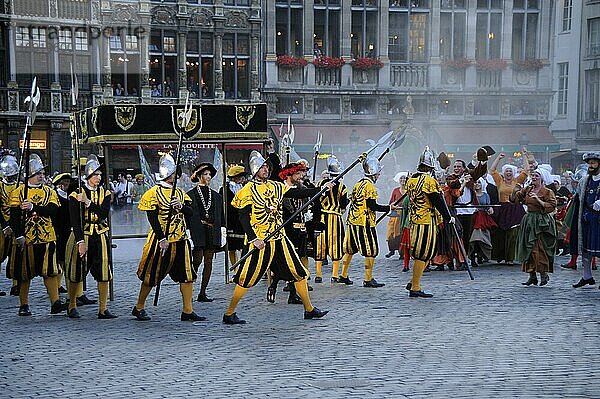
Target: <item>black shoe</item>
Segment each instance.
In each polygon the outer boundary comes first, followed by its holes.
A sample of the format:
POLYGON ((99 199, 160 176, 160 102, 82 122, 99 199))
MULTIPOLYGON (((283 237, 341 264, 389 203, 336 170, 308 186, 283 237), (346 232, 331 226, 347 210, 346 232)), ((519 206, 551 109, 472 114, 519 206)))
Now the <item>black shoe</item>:
POLYGON ((549 281, 550 279, 548 274, 542 274, 540 277, 540 284, 538 285, 542 286, 546 285, 549 281))
POLYGON ((267 290, 267 301, 271 303, 273 303, 275 302, 276 288, 272 287, 269 287, 267 290))
POLYGON ((1 291, 0 289, 0 296, 6 296, 6 292, 5 291, 1 291))
POLYGON ((288 304, 303 304, 302 299, 296 294, 292 294, 294 295, 290 295, 288 299, 288 304))
POLYGON ((67 289, 66 289, 62 286, 61 285, 58 289, 58 292, 63 294, 68 292, 67 289))
POLYGON ((286 284, 283 288, 283 292, 289 292, 290 290, 290 288, 288 284, 286 284))
POLYGON ((151 317, 146 313, 145 309, 139 310, 134 306, 131 314, 137 318, 137 320, 143 321, 147 321, 151 320, 151 317))
POLYGON ((239 324, 246 324, 246 321, 238 318, 236 313, 231 314, 233 315, 223 315, 223 323, 226 324, 230 325, 239 324))
MULTIPOLYGON (((438 266, 430 270, 435 271, 443 271, 445 270, 445 266, 442 264, 440 265, 436 265, 438 266)), ((449 265, 449 270, 453 270, 450 267, 449 265)))
POLYGON ((338 282, 347 285, 353 285, 353 281, 350 280, 349 277, 345 277, 341 276, 338 278, 338 282))
POLYGON ((315 277, 315 283, 322 283, 322 277, 315 277))
POLYGON ((12 286, 10 290, 10 295, 13 296, 19 296, 20 292, 20 290, 19 285, 14 285, 16 286, 12 286))
POLYGON ((340 277, 332 277, 331 279, 331 283, 334 284, 340 283, 339 278, 340 277))
POLYGON ((426 293, 421 290, 417 291, 410 290, 409 295, 409 297, 414 297, 429 298, 433 297, 433 294, 426 293))
POLYGON ((412 282, 408 282, 406 285, 405 289, 410 291, 412 287, 412 282))
POLYGON ((306 287, 308 287, 308 291, 310 292, 313 291, 313 287, 309 285, 306 287))
POLYGON ((80 313, 79 313, 77 308, 72 308, 74 309, 67 310, 67 315, 69 318, 78 319, 81 317, 80 313))
POLYGON ((391 251, 384 256, 387 258, 389 258, 395 254, 395 251, 391 251))
POLYGON ((19 316, 31 316, 32 314, 31 312, 28 304, 26 304, 20 306, 18 313, 19 316))
POLYGON ((447 264, 449 272, 450 271, 451 271, 455 270, 453 262, 451 262, 447 264))
POLYGON ((480 265, 477 262, 475 257, 474 257, 470 259, 471 261, 471 266, 473 267, 477 267, 480 265))
POLYGON ((181 315, 181 321, 204 321, 207 319, 204 317, 199 316, 194 312, 193 311, 190 313, 186 313, 182 312, 181 315))
POLYGON ((537 285, 538 283, 537 277, 532 277, 530 276, 528 280, 520 284, 527 286, 533 285, 537 285))
POLYGON ((68 304, 66 303, 64 303, 59 300, 58 300, 54 302, 51 307, 51 314, 58 314, 67 310, 68 308, 68 304))
POLYGON ((460 263, 453 269, 456 271, 462 271, 467 270, 467 268, 464 263, 460 263))
POLYGON ((589 279, 587 279, 581 278, 579 282, 575 284, 571 285, 574 287, 572 288, 578 288, 582 287, 586 285, 594 285, 595 283, 595 281, 593 277, 589 279))
POLYGON ((113 314, 107 309, 102 313, 99 312, 97 317, 99 318, 97 319, 113 319, 118 317, 117 315, 113 314))
POLYGON ((88 298, 86 298, 88 297, 84 294, 79 297, 77 297, 77 306, 83 306, 87 305, 96 304, 97 302, 96 300, 92 300, 88 298))
POLYGON ((374 288, 379 288, 385 286, 385 284, 383 283, 378 283, 375 279, 371 279, 373 280, 363 282, 363 287, 374 288))
POLYGON ((206 294, 199 293, 197 299, 198 302, 213 302, 214 299, 207 297, 206 294))
POLYGON ((305 311, 304 314, 304 319, 307 319, 320 318, 326 315, 329 311, 322 311, 315 307, 314 307, 312 311, 309 312, 305 311))

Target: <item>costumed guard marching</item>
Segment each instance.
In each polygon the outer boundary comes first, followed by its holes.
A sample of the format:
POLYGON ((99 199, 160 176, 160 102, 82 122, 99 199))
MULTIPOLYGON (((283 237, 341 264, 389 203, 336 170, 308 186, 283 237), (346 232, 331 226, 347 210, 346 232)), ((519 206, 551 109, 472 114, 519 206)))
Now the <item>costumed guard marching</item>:
POLYGON ((28 316, 32 315, 28 302, 30 284, 32 279, 37 276, 43 277, 51 305, 51 314, 57 314, 66 310, 66 304, 60 302, 58 288, 58 278, 62 271, 56 260, 56 236, 52 220, 58 210, 59 202, 56 192, 51 188, 43 184, 45 175, 43 163, 37 154, 31 154, 29 161, 29 175, 24 183, 28 185, 27 198, 25 198, 25 184, 21 185, 12 191, 10 198, 10 225, 15 237, 12 244, 9 267, 7 274, 9 278, 18 280, 20 288, 20 307, 18 312, 19 316, 28 316))
MULTIPOLYGON (((340 262, 343 256, 344 226, 342 216, 349 202, 347 188, 339 179, 335 184, 332 189, 320 198, 321 218, 321 222, 324 226, 324 231, 317 235, 315 253, 316 272, 315 283, 322 283, 322 265, 329 255, 332 261, 332 274, 331 281, 335 283, 339 282, 339 272, 340 262)), ((327 159, 327 175, 316 185, 320 188, 326 183, 330 181, 342 173, 342 167, 335 156, 332 156, 327 159)))
POLYGON ((197 302, 210 302, 214 301, 205 294, 212 272, 214 255, 222 246, 222 233, 224 216, 223 211, 223 200, 220 194, 210 188, 210 182, 217 172, 214 166, 209 163, 201 163, 194 170, 191 176, 191 182, 198 183, 196 187, 186 193, 192 200, 191 206, 193 214, 185 219, 190 230, 191 238, 193 243, 192 262, 195 271, 197 272, 201 264, 203 264, 201 287, 197 298, 197 302))
POLYGON ((450 214, 442 196, 442 189, 438 181, 431 176, 435 168, 435 154, 427 147, 420 157, 420 162, 416 172, 408 179, 405 187, 407 194, 410 199, 409 206, 410 230, 410 255, 414 259, 412 280, 407 286, 409 297, 418 297, 429 298, 434 295, 422 291, 420 283, 423 272, 435 254, 438 231, 438 225, 442 222, 442 218, 445 223, 454 223, 454 219, 450 214))
POLYGON ((97 282, 99 308, 97 315, 98 319, 112 319, 117 317, 108 310, 107 305, 109 284, 113 277, 110 265, 109 250, 110 243, 108 238, 109 230, 108 219, 112 197, 111 192, 100 185, 102 173, 100 169, 101 165, 96 156, 92 155, 87 159, 82 178, 81 192, 72 192, 69 196, 69 209, 72 232, 67 243, 66 276, 69 281, 68 289, 69 293, 69 309, 67 313, 70 318, 79 318, 78 303, 78 295, 89 272, 97 282))
MULTIPOLYGON (((227 193, 226 192, 227 203, 227 239, 228 253, 230 264, 235 264, 238 259, 238 251, 242 252, 244 245, 244 231, 239 218, 238 210, 232 205, 232 201, 236 193, 241 190, 244 185, 246 172, 244 167, 240 165, 230 165, 227 173, 228 181, 226 185, 227 193)), ((221 187, 219 192, 223 197, 223 187, 221 187)))
MULTIPOLYGON (((2 234, 0 234, 0 264, 7 260, 11 251, 13 232, 9 224, 10 214, 10 209, 9 202, 12 191, 16 188, 16 184, 18 173, 18 162, 12 151, 4 149, 0 151, 0 212, 1 214, 0 221, 2 229, 2 234)), ((11 295, 18 296, 18 285, 16 280, 13 280, 13 287, 11 290, 11 295)), ((0 297, 7 294, 0 290, 0 297)), ((7 270, 8 266, 9 260, 7 263, 7 270)))
POLYGON ((151 319, 145 310, 145 302, 153 287, 160 283, 168 274, 180 287, 183 304, 181 316, 181 321, 202 321, 206 319, 197 315, 193 310, 193 284, 197 276, 192 264, 192 257, 191 248, 186 233, 187 228, 185 218, 192 215, 191 199, 181 188, 176 188, 172 199, 173 185, 177 168, 174 160, 171 155, 164 155, 160 160, 157 184, 144 193, 138 206, 138 210, 146 212, 151 227, 142 254, 137 273, 138 277, 142 282, 137 303, 133 308, 132 313, 138 320, 146 321, 151 319), (164 231, 169 224, 168 232, 164 231))
MULTIPOLYGON (((64 273, 65 270, 65 250, 67 241, 71 230, 69 214, 68 197, 68 191, 72 179, 70 173, 62 173, 57 175, 52 179, 52 183, 57 194, 59 202, 59 208, 53 220, 53 225, 55 226, 56 240, 56 255, 57 261, 64 273)), ((63 273, 61 273, 58 278, 59 288, 59 293, 64 293, 68 291, 62 286, 63 273)), ((68 282, 68 278, 64 280, 68 282)))
POLYGON ((304 305, 304 319, 310 319, 324 317, 329 311, 322 311, 313 306, 310 300, 307 281, 308 271, 301 261, 293 245, 281 227, 283 223, 282 214, 283 198, 303 198, 315 194, 320 190, 307 188, 303 189, 290 187, 282 183, 268 180, 270 166, 260 153, 252 151, 249 162, 252 179, 234 197, 233 206, 239 209, 239 213, 246 236, 249 251, 254 251, 238 268, 234 278, 236 285, 229 306, 223 315, 223 324, 244 324, 244 320, 239 319, 235 311, 239 302, 249 288, 257 284, 268 268, 275 274, 276 279, 287 281, 294 281, 294 286, 304 305), (278 229, 277 234, 267 242, 263 241, 268 235, 278 229))
POLYGON ((574 217, 571 226, 571 239, 577 247, 577 254, 581 254, 582 258, 583 275, 579 282, 573 285, 574 289, 587 285, 594 285, 595 281, 592 275, 592 258, 600 256, 600 151, 594 151, 583 154, 583 161, 587 163, 588 167, 588 174, 579 180, 579 191, 574 198, 574 217))
POLYGON ((379 250, 376 228, 376 212, 389 212, 391 206, 377 204, 378 192, 374 185, 379 177, 383 167, 376 158, 367 158, 362 164, 365 177, 356 183, 350 195, 351 202, 348 214, 347 223, 343 247, 344 256, 342 262, 342 273, 337 282, 349 285, 353 284, 348 275, 348 271, 353 255, 358 252, 365 258, 364 265, 365 270, 363 286, 371 288, 381 288, 386 284, 377 282, 373 277, 374 262, 379 250))

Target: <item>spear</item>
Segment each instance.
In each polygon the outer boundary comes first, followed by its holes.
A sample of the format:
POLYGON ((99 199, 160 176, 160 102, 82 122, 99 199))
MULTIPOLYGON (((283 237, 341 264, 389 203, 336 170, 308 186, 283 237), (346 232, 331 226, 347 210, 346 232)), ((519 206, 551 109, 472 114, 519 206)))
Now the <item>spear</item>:
MULTIPOLYGON (((264 243, 268 241, 278 234, 284 227, 294 220, 297 215, 303 211, 322 195, 328 188, 327 186, 323 186, 323 188, 316 194, 312 197, 298 209, 283 223, 263 239, 264 243)), ((358 164, 364 161, 368 156, 372 152, 378 147, 387 142, 391 136, 393 132, 389 132, 380 138, 367 152, 363 153, 350 165, 330 182, 334 184, 338 181, 358 164)), ((232 271, 244 262, 247 258, 251 256, 256 249, 256 247, 254 247, 245 253, 230 269, 232 271)))
POLYGON ((318 131, 317 136, 316 142, 313 148, 314 148, 314 153, 313 172, 312 181, 315 182, 316 180, 316 175, 318 159, 319 152, 322 142, 322 135, 320 131, 318 131))
MULTIPOLYGON (((28 109, 26 117, 26 122, 23 134, 23 138, 22 140, 23 146, 19 162, 19 177, 22 176, 23 168, 25 168, 25 179, 28 179, 29 169, 29 163, 30 141, 31 136, 30 127, 34 124, 36 115, 36 109, 40 99, 40 92, 37 86, 37 77, 34 77, 31 88, 30 95, 23 102, 28 105, 28 109)), ((26 200, 27 196, 28 185, 25 183, 24 194, 26 200)), ((20 183, 20 178, 17 181, 17 188, 20 183)))
MULTIPOLYGON (((178 179, 178 172, 180 165, 182 144, 186 128, 191 119, 192 111, 192 105, 189 101, 189 92, 187 95, 184 109, 180 115, 182 120, 180 131, 178 132, 179 136, 175 162, 175 177, 172 186, 170 200, 170 204, 176 198, 176 191, 178 179)), ((169 232, 173 214, 173 207, 169 204, 169 211, 165 231, 165 236, 168 243, 169 232)), ((157 307, 160 293, 160 281, 156 287, 155 295, 153 305, 157 307)))

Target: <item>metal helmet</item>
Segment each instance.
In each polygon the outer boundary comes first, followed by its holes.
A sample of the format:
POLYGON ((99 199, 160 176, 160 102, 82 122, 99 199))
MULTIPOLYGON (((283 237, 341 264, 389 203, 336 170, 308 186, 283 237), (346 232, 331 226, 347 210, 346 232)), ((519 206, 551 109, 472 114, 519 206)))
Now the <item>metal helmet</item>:
POLYGON ((250 155, 249 162, 250 173, 252 177, 254 177, 260 168, 267 162, 263 156, 262 155, 262 154, 255 150, 253 150, 250 155))
POLYGON ((306 159, 302 158, 300 158, 300 159, 296 161, 296 163, 303 164, 306 168, 307 170, 311 168, 310 167, 309 163, 306 159))
POLYGON ((91 154, 90 154, 86 161, 83 174, 84 178, 87 179, 92 176, 93 173, 97 171, 101 167, 100 163, 98 159, 95 155, 91 154))
POLYGON ((427 145, 425 149, 419 159, 419 164, 422 165, 432 168, 435 168, 436 164, 436 158, 434 153, 427 145))
POLYGON ((31 154, 29 160, 29 174, 28 178, 31 177, 44 170, 44 166, 40 157, 36 154, 31 154))
POLYGON ((328 172, 330 176, 337 176, 342 173, 342 171, 343 167, 335 156, 330 156, 327 160, 327 172, 328 172))
POLYGON ((18 162, 16 158, 12 155, 5 155, 0 161, 0 177, 5 178, 10 176, 14 176, 18 174, 18 162))
POLYGON ((591 151, 583 154, 583 161, 586 162, 589 160, 594 159, 600 161, 600 152, 598 151, 591 151))
POLYGON ((383 165, 379 162, 377 158, 367 158, 362 164, 365 176, 373 176, 379 174, 383 168, 383 165))
POLYGON ((165 154, 160 158, 159 165, 159 171, 157 175, 157 181, 163 181, 176 172, 176 166, 175 162, 173 158, 170 154, 165 154))
POLYGON ((588 165, 584 163, 577 166, 572 176, 573 180, 579 181, 586 176, 587 176, 588 172, 588 165))

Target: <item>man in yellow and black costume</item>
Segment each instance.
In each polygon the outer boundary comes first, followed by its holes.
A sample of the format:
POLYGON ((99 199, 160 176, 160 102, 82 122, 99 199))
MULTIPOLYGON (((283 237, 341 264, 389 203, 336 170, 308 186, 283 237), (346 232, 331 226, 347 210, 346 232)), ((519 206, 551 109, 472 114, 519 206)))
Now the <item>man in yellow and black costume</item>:
POLYGON ((442 223, 454 223, 454 219, 450 214, 444 199, 441 186, 431 174, 435 169, 435 154, 427 147, 420 157, 420 162, 416 171, 407 181, 405 186, 406 192, 410 200, 409 204, 410 254, 414 260, 412 281, 407 286, 410 297, 431 298, 432 294, 423 292, 420 283, 423 272, 435 254, 438 226, 442 223))
MULTIPOLYGON (((324 229, 317 237, 316 241, 315 256, 316 272, 315 283, 322 283, 322 267, 323 263, 329 255, 332 261, 332 273, 331 282, 335 283, 339 282, 339 272, 340 262, 343 256, 344 226, 342 216, 349 202, 347 188, 339 179, 330 191, 320 198, 321 216, 321 221, 324 225, 324 229)), ((332 156, 327 159, 327 177, 319 181, 317 185, 320 189, 324 183, 329 182, 342 173, 342 167, 335 156, 332 156)))
POLYGON ((31 154, 29 161, 29 174, 27 180, 27 196, 25 196, 25 184, 21 185, 13 190, 10 196, 10 225, 14 234, 7 276, 19 282, 20 307, 18 312, 19 316, 28 316, 32 314, 29 307, 29 291, 31 280, 37 276, 43 277, 45 286, 51 303, 51 314, 57 314, 66 310, 66 305, 59 300, 58 279, 62 271, 56 259, 56 236, 52 220, 58 210, 59 202, 56 192, 50 187, 43 184, 45 177, 44 166, 38 154, 31 154))
POLYGON ((253 151, 250 156, 250 170, 252 178, 234 197, 233 206, 239 209, 240 219, 245 232, 249 250, 257 249, 238 268, 234 278, 236 285, 230 303, 223 317, 223 324, 244 324, 244 320, 239 319, 235 311, 239 302, 249 288, 257 284, 269 267, 275 279, 294 282, 294 286, 304 305, 304 319, 320 318, 326 315, 329 311, 322 311, 313 306, 310 300, 307 281, 308 271, 301 261, 293 245, 285 233, 285 229, 280 229, 277 234, 268 241, 263 241, 266 237, 280 227, 283 223, 283 198, 305 198, 316 194, 320 190, 316 188, 293 188, 282 183, 268 180, 270 166, 260 153, 253 151))
MULTIPOLYGON (((18 167, 18 162, 13 152, 7 149, 1 149, 0 154, 0 223, 2 230, 0 234, 0 265, 9 257, 13 236, 13 232, 9 224, 10 214, 10 195, 17 185, 18 167)), ((11 295, 18 296, 18 285, 16 280, 13 280, 13 286, 11 289, 11 295)), ((0 297, 7 294, 0 290, 0 297)))
POLYGON ((362 164, 365 177, 359 180, 355 185, 350 195, 350 206, 347 221, 347 228, 343 246, 344 256, 342 262, 342 273, 337 282, 349 285, 353 284, 348 275, 349 266, 354 253, 360 253, 365 259, 364 264, 365 270, 363 287, 376 288, 382 287, 386 284, 377 282, 373 277, 374 260, 379 251, 376 227, 376 212, 389 212, 391 206, 377 204, 378 194, 375 184, 381 173, 383 167, 376 158, 366 158, 362 164))
POLYGON ((197 315, 193 310, 193 284, 197 276, 196 272, 192 266, 192 255, 191 248, 187 235, 185 217, 192 216, 191 199, 179 186, 173 190, 177 169, 175 162, 171 156, 167 154, 160 158, 157 184, 144 193, 138 206, 139 211, 145 211, 151 227, 142 254, 137 273, 138 277, 142 282, 137 303, 133 308, 132 313, 138 320, 146 321, 151 319, 145 310, 145 302, 153 287, 160 283, 168 274, 180 287, 183 304, 181 316, 181 321, 202 321, 206 319, 197 315))
POLYGON ((69 237, 66 248, 66 277, 69 281, 68 287, 69 299, 69 308, 67 313, 70 318, 80 318, 77 306, 78 295, 82 290, 83 282, 89 272, 97 282, 99 305, 97 319, 112 319, 118 317, 108 310, 107 305, 109 284, 113 276, 110 264, 110 248, 108 219, 111 201, 111 192, 100 185, 102 175, 101 164, 95 156, 91 155, 87 159, 83 174, 81 192, 72 192, 69 196, 69 210, 72 232, 69 237))

